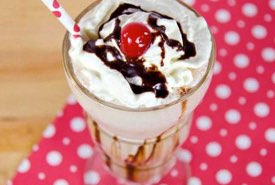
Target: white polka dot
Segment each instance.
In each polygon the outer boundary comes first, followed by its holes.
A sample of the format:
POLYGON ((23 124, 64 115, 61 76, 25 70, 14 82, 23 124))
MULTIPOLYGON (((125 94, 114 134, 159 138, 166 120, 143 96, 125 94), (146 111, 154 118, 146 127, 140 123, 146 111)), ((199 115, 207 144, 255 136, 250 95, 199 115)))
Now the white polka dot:
POLYGON ((228 5, 231 6, 235 6, 236 5, 236 1, 234 0, 228 0, 228 5))
POLYGON ((90 145, 86 144, 83 144, 79 146, 77 150, 77 153, 79 157, 83 159, 87 159, 91 157, 93 155, 93 151, 90 145))
POLYGON ((222 48, 220 49, 219 50, 219 55, 224 57, 225 56, 226 56, 228 52, 227 51, 226 49, 222 48))
POLYGON ((64 114, 64 112, 62 111, 58 111, 57 113, 57 117, 62 117, 64 114))
POLYGON ((250 122, 249 125, 250 130, 255 130, 257 128, 257 124, 254 122, 250 122))
POLYGON ((233 31, 228 31, 225 35, 225 40, 227 44, 232 45, 237 45, 239 43, 240 39, 240 37, 238 33, 233 31))
POLYGON ((225 99, 229 98, 231 94, 231 90, 229 86, 224 84, 222 84, 218 86, 217 87, 215 90, 216 96, 221 99, 225 99))
POLYGON ((235 143, 236 147, 240 149, 241 150, 246 150, 250 148, 251 144, 251 139, 246 135, 241 135, 237 137, 235 141, 235 143))
POLYGON ((191 136, 190 139, 191 143, 195 144, 198 143, 198 137, 196 136, 191 136))
POLYGON ((173 169, 170 174, 172 177, 177 177, 179 173, 178 170, 174 169, 173 169))
POLYGON ((247 78, 244 82, 243 86, 246 91, 250 93, 254 93, 258 91, 260 85, 259 84, 258 80, 254 78, 247 78))
POLYGON ((217 11, 215 15, 216 20, 221 23, 226 23, 230 21, 231 17, 230 12, 224 9, 221 9, 217 11))
POLYGON ((208 12, 210 9, 209 5, 205 4, 202 4, 201 7, 201 11, 204 12, 208 12))
POLYGON ((218 107, 217 104, 213 103, 212 104, 211 103, 209 107, 211 111, 217 111, 218 107))
POLYGON ((267 93, 267 97, 271 99, 275 97, 275 92, 271 90, 270 89, 267 93))
POLYGON ((18 172, 21 173, 25 173, 29 171, 31 167, 31 164, 29 160, 28 159, 24 159, 20 165, 18 169, 18 172))
POLYGON ((221 145, 219 143, 215 142, 211 142, 207 144, 206 147, 206 153, 211 157, 216 157, 220 155, 222 151, 221 145))
POLYGON ((36 152, 39 150, 39 147, 36 143, 35 145, 33 145, 32 149, 35 153, 36 152))
POLYGON ((252 177, 259 177, 257 176, 261 175, 262 171, 262 169, 261 165, 257 162, 251 162, 247 165, 246 170, 247 174, 252 177))
POLYGON ((264 48, 262 51, 262 58, 267 62, 274 62, 275 60, 275 49, 271 48, 272 47, 266 47, 268 48, 264 48))
POLYGON ((201 185, 202 184, 200 179, 197 177, 192 177, 188 179, 188 185, 201 185))
POLYGON ((223 137, 227 136, 228 132, 226 129, 221 129, 219 133, 222 137, 223 137))
POLYGON ((218 29, 216 26, 211 26, 210 28, 212 33, 215 34, 217 34, 219 30, 218 29))
POLYGON ((41 172, 39 173, 38 174, 38 179, 40 180, 44 180, 46 177, 45 173, 41 172))
POLYGON ((190 151, 186 149, 179 149, 177 152, 177 157, 180 161, 188 163, 190 163, 192 159, 192 155, 190 151))
POLYGON ((51 123, 43 133, 44 138, 52 138, 55 134, 56 130, 54 125, 52 124, 51 123))
POLYGON ((73 165, 70 166, 70 171, 73 173, 77 172, 78 169, 77 166, 73 165))
POLYGON ((272 16, 269 14, 265 14, 264 16, 264 20, 267 22, 271 22, 272 20, 272 16))
POLYGON ((73 118, 70 123, 70 128, 71 126, 72 131, 76 132, 80 132, 84 131, 86 124, 85 126, 85 121, 81 118, 79 117, 75 117, 77 118, 73 118))
POLYGON ((70 95, 68 99, 67 98, 67 102, 69 105, 73 105, 77 103, 77 101, 74 95, 70 95))
POLYGON ((212 125, 212 121, 209 117, 205 116, 200 116, 197 120, 196 125, 199 130, 206 131, 210 129, 212 125))
POLYGON ((91 185, 95 185, 99 183, 100 181, 100 177, 98 173, 94 171, 88 171, 90 172, 86 172, 84 176, 84 180, 85 184, 91 185))
POLYGON ((265 134, 265 138, 268 142, 273 143, 275 143, 275 128, 270 128, 266 130, 265 134))
POLYGON ((246 24, 245 23, 243 20, 239 20, 238 22, 237 20, 237 26, 240 28, 244 28, 246 24))
POLYGON ((256 16, 258 11, 257 6, 251 3, 245 3, 242 8, 242 12, 245 16, 249 17, 253 17, 256 16))
POLYGON ((204 171, 207 170, 208 166, 206 163, 201 163, 200 168, 203 172, 204 171))
POLYGON ((69 185, 69 184, 66 180, 62 179, 60 179, 56 180, 53 184, 54 185, 69 185))
POLYGON ((63 159, 63 158, 60 152, 56 151, 52 151, 48 153, 46 157, 46 159, 47 163, 51 166, 56 166, 60 165, 63 159))
POLYGON ((271 180, 274 185, 275 183, 275 176, 273 176, 271 180))
POLYGON ((219 170, 216 174, 216 178, 217 182, 223 185, 228 184, 230 183, 232 179, 232 175, 231 172, 225 169, 221 169, 223 170, 219 170))
POLYGON ((236 67, 244 69, 242 68, 244 68, 248 67, 250 62, 249 57, 248 59, 247 55, 243 54, 239 54, 235 56, 234 59, 234 63, 236 67))
POLYGON ((265 103, 257 103, 254 107, 254 112, 258 117, 263 118, 268 116, 270 112, 270 110, 269 106, 265 103))
POLYGON ((240 112, 234 109, 232 109, 228 110, 225 114, 225 118, 228 123, 232 124, 236 124, 241 120, 241 116, 240 112))
POLYGON ((260 150, 260 155, 262 156, 266 156, 268 152, 267 149, 264 148, 260 150))
POLYGON ((222 66, 221 66, 220 62, 216 62, 214 66, 214 73, 215 75, 220 74, 221 70, 222 70, 222 66))
POLYGON ((194 5, 196 1, 194 0, 184 0, 184 2, 191 6, 193 6, 194 5))
POLYGON ((275 0, 269 0, 269 7, 273 10, 275 10, 275 0))
POLYGON ((64 137, 62 141, 62 142, 64 145, 68 145, 72 142, 71 141, 68 137, 64 137))
POLYGON ((252 50, 256 47, 255 46, 252 42, 248 42, 246 46, 248 50, 252 50))
POLYGON ((235 72, 231 72, 228 74, 228 78, 231 80, 236 80, 237 76, 235 72))
POLYGON ((236 163, 238 160, 237 156, 234 155, 230 157, 230 162, 232 163, 236 163))
POLYGON ((238 100, 239 104, 241 105, 245 105, 247 101, 245 97, 240 97, 238 100))
POLYGON ((251 31, 252 31, 252 35, 257 39, 264 39, 267 35, 267 31, 265 27, 261 25, 257 25, 253 27, 251 31))
POLYGON ((256 70, 258 74, 263 74, 265 72, 265 68, 264 67, 260 65, 261 66, 257 66, 256 70))

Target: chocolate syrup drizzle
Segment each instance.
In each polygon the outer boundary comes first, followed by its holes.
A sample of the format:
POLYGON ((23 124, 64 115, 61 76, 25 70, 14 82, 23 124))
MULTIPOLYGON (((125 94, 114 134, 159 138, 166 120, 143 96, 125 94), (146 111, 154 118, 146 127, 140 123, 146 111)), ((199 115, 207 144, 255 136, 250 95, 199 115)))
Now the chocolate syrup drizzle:
MULTIPOLYGON (((153 145, 152 150, 145 146, 148 145, 147 140, 145 140, 143 144, 139 146, 137 152, 133 155, 128 155, 126 159, 124 160, 125 164, 126 176, 128 180, 135 181, 138 175, 140 175, 140 166, 141 166, 149 162, 153 159, 158 155, 158 150, 163 149, 163 144, 162 137, 164 136, 165 132, 162 133, 156 137, 156 141, 153 145), (149 152, 146 150, 150 150, 150 152, 149 156, 145 154, 149 152)), ((104 151, 103 147, 100 145, 105 143, 101 143, 101 132, 97 122, 93 120, 92 124, 93 128, 93 132, 92 133, 94 138, 100 149, 103 153, 105 157, 105 164, 110 168, 108 169, 112 170, 113 162, 110 156, 104 151)), ((174 144, 172 152, 173 151, 174 152, 179 145, 180 143, 180 137, 179 133, 181 132, 181 128, 177 128, 175 135, 171 137, 173 137, 174 144)), ((117 144, 121 142, 119 138, 113 135, 112 140, 114 144, 117 144)), ((182 116, 186 109, 187 103, 185 100, 182 104, 182 116)), ((180 122, 181 118, 179 118, 180 122)))
MULTIPOLYGON (((158 136, 157 137, 152 149, 150 149, 151 151, 149 156, 145 155, 148 148, 146 148, 147 142, 146 140, 143 144, 138 147, 138 148, 137 152, 133 155, 128 155, 128 157, 124 160, 125 164, 126 176, 128 180, 135 181, 136 179, 137 174, 140 173, 140 166, 141 166, 149 162, 157 155, 157 150, 162 147, 162 137, 164 133, 163 133, 158 136)), ((105 157, 105 163, 112 171, 112 160, 110 156, 104 151, 103 147, 101 147, 101 141, 100 136, 101 138, 101 132, 98 127, 98 125, 94 120, 93 124, 94 128, 94 136, 99 147, 103 153, 105 157)), ((179 139, 180 139, 178 135, 179 134, 179 130, 177 130, 175 135, 174 138, 175 143, 174 144, 173 150, 174 152, 179 144, 179 139)), ((113 144, 115 144, 121 142, 115 135, 113 138, 112 136, 113 144)))
MULTIPOLYGON (((143 58, 126 58, 126 62, 124 59, 119 50, 114 47, 106 45, 96 46, 94 40, 89 40, 83 47, 84 51, 96 54, 104 63, 107 66, 112 69, 119 71, 124 77, 128 82, 132 90, 136 94, 141 94, 145 92, 153 92, 157 98, 165 98, 168 96, 169 92, 166 85, 166 79, 164 75, 159 71, 157 67, 146 69, 143 63, 145 62, 143 58), (127 79, 136 77, 140 77, 142 80, 142 85, 137 85, 132 83, 127 79), (107 57, 107 53, 111 54, 115 58, 113 61, 109 61, 107 57)), ((161 39, 159 46, 161 49, 161 66, 164 66, 165 50, 164 46, 165 42, 169 47, 175 48, 179 51, 184 51, 184 55, 182 55, 178 60, 183 60, 192 57, 196 56, 196 51, 195 46, 192 42, 188 41, 186 33, 184 34, 179 23, 177 23, 182 36, 183 46, 178 40, 169 39, 165 33, 165 26, 157 26, 157 19, 161 18, 172 19, 172 18, 165 15, 160 14, 156 12, 150 12, 149 11, 150 15, 148 19, 148 23, 155 31, 152 35, 152 45, 156 38, 160 35, 161 39)), ((146 11, 137 6, 129 4, 122 4, 112 13, 108 21, 100 26, 98 33, 99 38, 101 38, 100 32, 103 28, 106 23, 115 18, 115 27, 112 33, 104 39, 104 43, 113 39, 114 39, 119 47, 120 45, 121 29, 120 25, 120 21, 117 17, 124 14, 128 15, 138 11, 146 12, 146 11)))

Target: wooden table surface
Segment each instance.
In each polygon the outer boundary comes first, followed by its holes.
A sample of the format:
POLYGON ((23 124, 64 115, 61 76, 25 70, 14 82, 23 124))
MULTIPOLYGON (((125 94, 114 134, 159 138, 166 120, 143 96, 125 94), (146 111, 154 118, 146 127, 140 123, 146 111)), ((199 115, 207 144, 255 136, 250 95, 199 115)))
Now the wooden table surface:
MULTIPOLYGON (((65 79, 61 63, 61 46, 63 37, 65 30, 57 20, 50 13, 43 4, 39 0, 15 1, 1 0, 0 23, 0 185, 2 185, 14 175, 17 167, 22 159, 28 155, 33 145, 38 142, 45 127, 52 121, 56 114, 62 107, 69 92, 65 79)), ((74 17, 91 2, 82 0, 74 1, 59 0, 68 11, 74 17)))

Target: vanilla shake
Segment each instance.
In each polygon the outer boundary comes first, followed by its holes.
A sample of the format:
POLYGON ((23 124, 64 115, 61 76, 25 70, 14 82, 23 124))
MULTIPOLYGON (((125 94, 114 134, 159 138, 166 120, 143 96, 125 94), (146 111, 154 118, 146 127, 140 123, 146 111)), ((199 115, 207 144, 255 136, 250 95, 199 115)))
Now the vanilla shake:
POLYGON ((67 34, 64 43, 64 62, 66 74, 70 87, 80 103, 87 113, 91 129, 91 133, 104 157, 106 163, 112 172, 118 176, 134 182, 154 182, 173 166, 175 150, 184 142, 188 135, 193 111, 202 99, 208 87, 211 80, 214 61, 214 43, 206 22, 201 16, 181 2, 174 0, 104 0, 98 1, 80 15, 78 24, 81 28, 83 37, 77 38, 67 34))

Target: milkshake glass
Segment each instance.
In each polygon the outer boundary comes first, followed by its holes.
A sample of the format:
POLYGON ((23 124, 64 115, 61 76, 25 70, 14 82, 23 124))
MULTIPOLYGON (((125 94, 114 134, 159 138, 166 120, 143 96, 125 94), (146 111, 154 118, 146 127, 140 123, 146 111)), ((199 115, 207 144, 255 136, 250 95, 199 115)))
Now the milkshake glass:
MULTIPOLYGON (((131 182, 143 184, 149 184, 158 182, 174 165, 176 161, 175 154, 177 150, 184 142, 188 136, 192 120, 192 115, 194 110, 202 100, 208 88, 211 81, 215 57, 215 45, 211 36, 212 44, 209 59, 205 72, 198 83, 193 87, 189 89, 183 89, 182 96, 178 99, 163 105, 151 107, 132 108, 120 105, 100 99, 84 87, 75 74, 73 68, 69 54, 70 44, 69 33, 66 33, 63 45, 63 63, 66 76, 69 85, 73 93, 84 110, 90 130, 92 138, 102 159, 111 173, 118 178, 131 182), (147 137, 147 135, 156 135, 153 137, 147 137), (172 126, 167 128, 167 124, 172 126)), ((95 1, 78 16, 77 21, 81 19, 85 14, 96 6, 101 1, 95 1)), ((192 11, 198 16, 200 16, 197 12, 180 1, 178 1, 181 5, 186 7, 192 11)))

